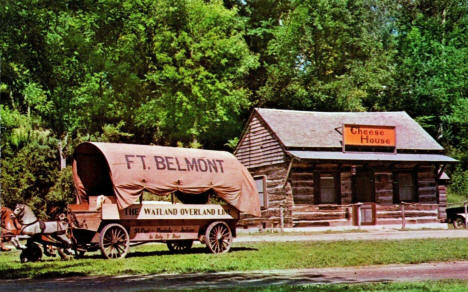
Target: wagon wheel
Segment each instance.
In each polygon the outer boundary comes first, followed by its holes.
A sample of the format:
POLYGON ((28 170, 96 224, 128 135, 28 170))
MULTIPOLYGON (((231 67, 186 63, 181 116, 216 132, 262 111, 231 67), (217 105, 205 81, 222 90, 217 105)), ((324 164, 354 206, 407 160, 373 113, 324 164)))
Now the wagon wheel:
POLYGON ((465 221, 463 217, 459 216, 457 216, 453 221, 453 225, 455 229, 464 228, 465 226, 465 221))
POLYGON ((208 226, 205 233, 205 241, 207 246, 212 253, 225 253, 229 251, 231 247, 232 239, 232 235, 230 227, 226 223, 222 221, 215 221, 208 226))
POLYGON ((103 230, 100 233, 100 246, 101 252, 104 257, 108 259, 115 258, 124 258, 128 252, 129 248, 129 236, 127 231, 122 225, 114 223, 105 226, 103 230))
POLYGON ((174 241, 168 241, 167 243, 168 249, 172 252, 184 252, 190 250, 192 246, 193 242, 193 240, 178 240, 174 241))
POLYGON ((31 262, 35 262, 41 260, 42 256, 42 251, 38 244, 37 244, 33 242, 28 242, 27 245, 26 249, 23 250, 20 255, 20 259, 21 263, 24 263, 28 261, 31 262))

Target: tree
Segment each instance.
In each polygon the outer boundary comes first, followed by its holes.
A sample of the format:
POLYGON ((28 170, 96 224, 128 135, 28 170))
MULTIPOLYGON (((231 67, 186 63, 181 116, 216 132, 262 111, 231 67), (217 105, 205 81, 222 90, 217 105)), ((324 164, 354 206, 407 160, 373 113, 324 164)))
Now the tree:
MULTIPOLYGON (((465 65, 468 61, 468 48, 467 44, 468 30, 468 1, 450 1, 442 0, 440 1, 417 1, 411 2, 401 1, 397 12, 396 31, 396 41, 398 49, 395 59, 397 73, 395 77, 397 86, 387 100, 388 108, 393 109, 405 109, 410 115, 419 119, 434 137, 443 137, 442 118, 453 111, 453 105, 457 104, 459 100, 468 97, 468 85, 466 81, 468 77, 468 69, 465 65)), ((443 138, 442 142, 451 143, 443 138)))
POLYGON ((251 54, 244 40, 244 23, 238 19, 235 10, 227 10, 218 2, 206 3, 202 1, 172 2, 157 1, 151 10, 155 12, 151 16, 152 22, 147 21, 148 16, 143 16, 137 20, 140 25, 151 24, 145 29, 154 33, 148 41, 152 62, 146 75, 145 84, 152 92, 143 98, 142 106, 137 108, 135 120, 136 125, 148 128, 160 135, 157 141, 173 144, 177 141, 185 143, 197 140, 207 146, 220 145, 237 134, 240 124, 239 115, 249 107, 249 92, 243 81, 251 69, 257 67, 257 58, 251 54))
POLYGON ((68 176, 58 172, 58 147, 70 156, 74 145, 83 140, 190 145, 200 147, 221 148, 227 140, 237 135, 242 125, 241 116, 250 106, 250 93, 244 82, 250 71, 258 65, 257 57, 250 52, 244 38, 245 26, 235 9, 227 10, 220 1, 207 2, 200 0, 175 1, 165 0, 77 2, 65 0, 50 2, 31 0, 18 2, 6 0, 0 12, 0 25, 1 83, 0 87, 2 120, 2 183, 7 189, 4 193, 5 200, 11 204, 23 199, 38 208, 46 206, 42 199, 48 194, 50 201, 68 200, 58 194, 68 176), (53 183, 58 179, 62 182, 57 185, 53 183))
POLYGON ((330 1, 313 0, 297 2, 291 13, 284 18, 284 23, 275 29, 273 38, 268 45, 268 53, 276 60, 267 66, 268 76, 265 86, 259 91, 262 105, 296 109, 340 111, 338 110, 355 111, 365 110, 364 104, 366 100, 384 94, 388 83, 392 81, 391 54, 385 51, 378 34, 374 31, 377 26, 373 20, 377 19, 371 1, 330 1))
POLYGON ((418 1, 400 1, 395 12, 395 38, 397 50, 395 57, 396 70, 394 87, 384 102, 389 110, 406 110, 409 114, 417 119, 425 129, 448 149, 449 154, 459 159, 461 163, 454 169, 449 169, 453 184, 451 190, 463 195, 467 193, 466 177, 468 177, 467 137, 466 129, 468 125, 467 117, 468 77, 468 10, 468 1, 442 0, 432 1, 420 0, 418 1))

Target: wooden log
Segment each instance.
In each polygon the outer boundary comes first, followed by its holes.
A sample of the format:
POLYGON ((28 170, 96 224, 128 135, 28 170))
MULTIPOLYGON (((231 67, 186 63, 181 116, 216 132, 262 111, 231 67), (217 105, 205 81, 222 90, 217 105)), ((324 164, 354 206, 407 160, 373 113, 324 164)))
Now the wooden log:
MULTIPOLYGON (((437 217, 437 212, 433 213, 419 213, 407 212, 405 209, 405 218, 423 218, 428 217, 430 218, 437 217)), ((402 213, 400 212, 397 214, 388 214, 377 213, 376 217, 381 219, 382 218, 400 218, 402 217, 402 213)))
POLYGON ((377 203, 385 205, 385 204, 388 205, 392 204, 393 202, 393 198, 391 197, 380 197, 378 201, 377 202, 377 203))
POLYGON ((307 192, 305 193, 312 192, 313 194, 314 187, 312 186, 294 186, 293 184, 292 189, 293 187, 293 192, 295 192, 294 195, 297 191, 297 193, 302 193, 307 192))
POLYGON ((253 162, 249 161, 241 161, 241 163, 245 166, 250 169, 254 168, 258 168, 260 167, 273 165, 277 164, 281 164, 285 162, 283 159, 277 159, 279 160, 265 161, 257 161, 253 162))
POLYGON ((281 187, 284 183, 284 179, 274 179, 276 180, 270 179, 269 180, 268 176, 266 182, 267 188, 270 187, 275 187, 281 185, 281 187))
POLYGON ((297 204, 309 204, 314 202, 313 197, 301 196, 297 196, 299 197, 294 197, 294 203, 297 204))
POLYGON ((286 200, 287 197, 283 194, 273 193, 269 193, 268 196, 268 201, 270 202, 281 201, 281 202, 286 200))
POLYGON ((306 221, 296 221, 298 222, 294 222, 293 225, 295 227, 323 227, 330 226, 330 222, 320 222, 310 221, 312 222, 306 221))
POLYGON ((311 176, 315 175, 314 174, 314 172, 310 169, 304 170, 300 170, 292 168, 291 171, 291 175, 294 175, 298 177, 311 176))
POLYGON ((313 181, 296 180, 290 180, 292 185, 292 187, 306 187, 313 188, 314 186, 314 185, 313 181))
POLYGON ((434 178, 434 176, 435 176, 433 172, 418 172, 417 175, 418 180, 421 179, 425 179, 434 178))
POLYGON ((293 213, 292 217, 293 217, 294 220, 325 220, 340 219, 344 219, 345 217, 345 213, 325 213, 321 214, 315 213, 305 213, 301 214, 297 213, 293 213))
POLYGON ((247 159, 253 161, 263 160, 274 159, 284 159, 284 152, 281 150, 267 152, 267 151, 260 150, 258 151, 251 151, 250 153, 246 154, 242 154, 237 156, 238 159, 247 159))
POLYGON ((302 205, 296 205, 292 207, 292 211, 295 212, 318 212, 328 210, 338 211, 341 212, 345 212, 346 209, 351 208, 339 205, 325 205, 327 204, 320 205, 308 204, 304 204, 302 205))

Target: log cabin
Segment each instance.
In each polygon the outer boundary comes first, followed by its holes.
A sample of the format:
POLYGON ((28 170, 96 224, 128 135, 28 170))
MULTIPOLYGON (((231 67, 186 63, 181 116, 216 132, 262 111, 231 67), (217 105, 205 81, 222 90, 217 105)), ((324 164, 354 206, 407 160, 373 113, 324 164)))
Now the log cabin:
POLYGON ((405 112, 317 112, 255 108, 244 129, 234 154, 248 169, 255 179, 261 202, 261 217, 243 216, 237 227, 244 228, 267 228, 338 227, 354 228, 365 225, 398 226, 440 227, 445 218, 446 198, 446 187, 442 175, 446 166, 458 162, 444 154, 444 149, 415 121, 405 112))

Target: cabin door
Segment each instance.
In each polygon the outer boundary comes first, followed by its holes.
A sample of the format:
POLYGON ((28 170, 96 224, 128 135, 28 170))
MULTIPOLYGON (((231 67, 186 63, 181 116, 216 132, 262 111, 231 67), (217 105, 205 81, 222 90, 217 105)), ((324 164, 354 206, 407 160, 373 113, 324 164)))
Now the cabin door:
POLYGON ((371 225, 375 224, 376 220, 375 215, 375 194, 374 173, 371 169, 364 168, 358 170, 353 178, 353 203, 363 203, 358 207, 354 206, 353 210, 354 224, 357 225, 371 225))
POLYGON ((370 169, 362 169, 358 170, 353 180, 353 202, 356 203, 360 202, 361 203, 371 202, 375 202, 374 178, 374 172, 370 169))

